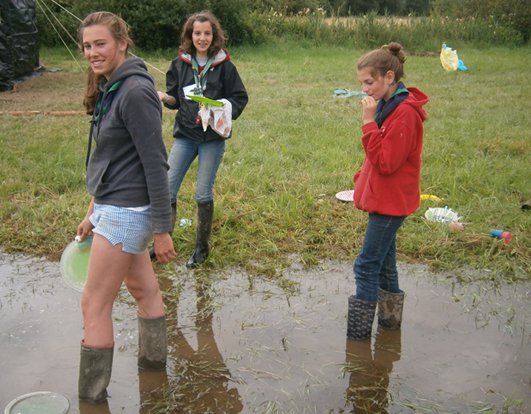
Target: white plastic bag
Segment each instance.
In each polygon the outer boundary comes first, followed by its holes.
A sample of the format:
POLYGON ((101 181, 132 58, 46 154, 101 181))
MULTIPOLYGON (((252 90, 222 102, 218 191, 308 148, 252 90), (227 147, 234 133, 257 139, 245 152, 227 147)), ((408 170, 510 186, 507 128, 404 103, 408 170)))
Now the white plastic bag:
POLYGON ((449 47, 443 42, 441 50, 440 57, 441 63, 444 69, 448 71, 457 71, 459 66, 459 60, 456 51, 449 47))
POLYGON ((226 139, 230 136, 232 127, 232 104, 226 99, 219 100, 225 104, 221 107, 217 107, 209 105, 200 105, 199 113, 204 131, 205 131, 209 125, 213 130, 226 139))
POLYGON ((442 223, 446 224, 459 222, 461 218, 458 214, 451 209, 447 207, 441 208, 429 208, 425 213, 425 218, 430 221, 435 222, 442 223))

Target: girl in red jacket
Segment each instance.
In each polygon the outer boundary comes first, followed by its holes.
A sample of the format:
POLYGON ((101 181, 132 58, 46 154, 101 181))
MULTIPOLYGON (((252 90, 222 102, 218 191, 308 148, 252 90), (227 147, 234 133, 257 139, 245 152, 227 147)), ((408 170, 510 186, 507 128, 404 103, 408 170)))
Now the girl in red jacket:
POLYGON ((356 294, 349 297, 347 337, 354 340, 370 339, 376 307, 378 303, 378 325, 388 329, 400 329, 404 294, 399 288, 396 264, 396 233, 406 217, 417 209, 420 203, 420 178, 423 137, 423 123, 427 116, 422 106, 428 102, 428 96, 416 88, 406 88, 400 80, 404 74, 403 66, 406 59, 401 44, 391 43, 361 56, 357 64, 357 76, 367 96, 362 99, 362 142, 365 153, 363 165, 354 177, 355 185, 354 200, 356 207, 369 213, 368 225, 361 251, 354 264, 354 271, 356 283, 356 294))

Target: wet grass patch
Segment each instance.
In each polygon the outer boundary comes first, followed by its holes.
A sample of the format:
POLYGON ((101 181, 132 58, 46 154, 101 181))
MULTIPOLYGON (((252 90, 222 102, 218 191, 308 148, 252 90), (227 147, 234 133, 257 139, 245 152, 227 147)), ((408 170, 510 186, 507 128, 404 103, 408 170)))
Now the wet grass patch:
MULTIPOLYGON (((295 262, 310 268, 327 259, 352 260, 361 246, 367 217, 348 203, 337 202, 335 192, 353 188, 352 177, 363 159, 359 129, 360 107, 356 98, 338 99, 332 95, 337 86, 356 90, 353 63, 363 51, 342 47, 316 47, 284 41, 275 44, 234 49, 231 54, 249 91, 250 104, 234 125, 234 136, 227 144, 227 151, 217 179, 211 256, 204 269, 208 273, 238 265, 252 275, 281 280, 284 272, 295 262)), ((469 67, 469 72, 447 73, 442 69, 437 55, 409 56, 406 83, 420 87, 430 96, 425 134, 422 192, 443 197, 442 203, 423 202, 420 209, 406 221, 398 236, 400 260, 426 263, 436 270, 448 270, 466 266, 482 270, 476 277, 492 280, 529 280, 531 267, 530 242, 531 215, 519 206, 531 197, 528 184, 530 109, 531 85, 525 75, 531 63, 527 48, 460 49, 460 55, 469 67), (446 226, 427 222, 423 215, 427 208, 447 205, 460 214, 466 231, 453 233, 446 226), (489 237, 490 228, 501 228, 514 234, 510 244, 489 237)), ((0 145, 1 169, 0 244, 9 252, 24 252, 57 260, 85 213, 88 199, 84 186, 84 161, 89 119, 83 115, 63 117, 40 115, 23 117, 8 115, 4 111, 17 110, 82 111, 81 103, 84 73, 64 52, 44 48, 41 55, 44 64, 63 69, 17 85, 16 91, 0 93, 0 145)), ((192 226, 177 227, 174 238, 180 264, 188 259, 195 240, 195 165, 181 187, 177 218, 193 219, 192 226)), ((173 113, 164 111, 163 126, 168 150, 172 142, 173 113)), ((171 56, 140 54, 164 72, 171 56)), ((159 88, 164 88, 164 74, 152 71, 159 88)))

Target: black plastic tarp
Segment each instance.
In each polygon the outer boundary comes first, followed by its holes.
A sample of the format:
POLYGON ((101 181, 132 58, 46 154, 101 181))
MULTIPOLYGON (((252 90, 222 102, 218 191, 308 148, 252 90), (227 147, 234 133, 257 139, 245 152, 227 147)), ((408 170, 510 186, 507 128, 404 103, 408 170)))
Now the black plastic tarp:
POLYGON ((35 0, 0 0, 0 91, 11 89, 15 83, 31 75, 39 65, 38 31, 37 30, 35 0))

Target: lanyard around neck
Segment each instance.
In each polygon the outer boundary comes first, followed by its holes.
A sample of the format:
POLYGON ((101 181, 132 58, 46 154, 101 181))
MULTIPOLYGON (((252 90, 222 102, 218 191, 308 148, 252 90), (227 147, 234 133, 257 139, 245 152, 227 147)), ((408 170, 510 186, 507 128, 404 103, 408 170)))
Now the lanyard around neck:
POLYGON ((192 67, 194 76, 194 80, 196 85, 195 94, 202 96, 204 91, 206 88, 208 71, 209 71, 211 67, 213 62, 211 58, 208 58, 206 63, 201 72, 198 60, 194 57, 196 56, 192 56, 192 67))
POLYGON ((103 93, 100 93, 95 107, 93 119, 94 123, 98 124, 106 113, 107 113, 111 105, 112 101, 114 97, 114 93, 119 89, 123 82, 123 80, 120 80, 111 85, 109 89, 103 93))

